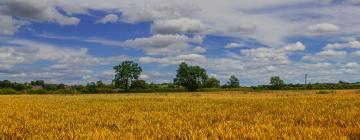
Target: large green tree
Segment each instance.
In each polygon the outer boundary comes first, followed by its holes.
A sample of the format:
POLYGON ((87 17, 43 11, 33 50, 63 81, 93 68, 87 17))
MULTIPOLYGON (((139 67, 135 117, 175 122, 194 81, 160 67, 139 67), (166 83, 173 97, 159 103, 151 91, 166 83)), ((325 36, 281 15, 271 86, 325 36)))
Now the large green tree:
POLYGON ((203 86, 203 84, 207 81, 208 77, 205 69, 202 68, 198 66, 189 66, 184 62, 180 64, 178 69, 177 72, 175 80, 174 78, 174 83, 178 85, 184 86, 187 90, 191 91, 195 91, 203 86))
POLYGON ((284 85, 284 81, 278 76, 273 76, 275 77, 271 77, 270 82, 272 89, 278 90, 282 89, 284 85))
POLYGON ((134 61, 124 61, 119 65, 114 67, 115 73, 115 77, 113 81, 116 87, 119 88, 124 88, 128 92, 133 81, 138 80, 139 77, 142 71, 142 69, 138 64, 133 62, 134 61))
POLYGON ((239 88, 240 87, 240 83, 238 78, 234 75, 231 75, 227 84, 227 87, 232 88, 239 88))
POLYGON ((205 82, 203 87, 208 88, 219 88, 220 86, 220 81, 217 79, 213 77, 210 78, 205 82))

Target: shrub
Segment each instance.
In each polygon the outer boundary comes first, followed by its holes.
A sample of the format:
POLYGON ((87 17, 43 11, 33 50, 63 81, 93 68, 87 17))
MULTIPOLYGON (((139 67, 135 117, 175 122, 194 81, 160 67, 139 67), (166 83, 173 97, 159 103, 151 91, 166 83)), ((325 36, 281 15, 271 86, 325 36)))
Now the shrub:
POLYGON ((317 91, 316 94, 332 94, 337 92, 333 90, 319 90, 321 91, 317 91))
POLYGON ((61 89, 56 91, 58 92, 56 93, 61 94, 78 94, 79 92, 75 90, 69 89, 61 89))
POLYGON ((4 89, 0 89, 0 94, 15 94, 18 92, 14 89, 10 88, 6 88, 4 89))
POLYGON ((37 90, 31 90, 33 89, 27 91, 28 94, 46 94, 49 92, 46 90, 41 89, 37 90))

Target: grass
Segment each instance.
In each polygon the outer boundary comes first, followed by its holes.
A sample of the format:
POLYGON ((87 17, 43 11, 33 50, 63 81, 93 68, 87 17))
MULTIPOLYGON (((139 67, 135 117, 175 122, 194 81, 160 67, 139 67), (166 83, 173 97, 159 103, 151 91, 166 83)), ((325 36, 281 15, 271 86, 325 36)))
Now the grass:
POLYGON ((76 95, 6 95, 0 96, 0 139, 122 139, 242 139, 360 139, 360 95, 350 91, 338 91, 333 94, 320 95, 313 91, 284 91, 250 92, 232 92, 193 93, 146 94, 76 95))

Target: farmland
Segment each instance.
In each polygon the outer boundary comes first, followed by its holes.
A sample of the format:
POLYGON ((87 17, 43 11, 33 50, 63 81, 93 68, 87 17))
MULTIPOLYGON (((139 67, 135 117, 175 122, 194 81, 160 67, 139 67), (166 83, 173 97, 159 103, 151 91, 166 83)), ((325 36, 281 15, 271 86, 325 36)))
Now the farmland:
POLYGON ((320 94, 315 91, 291 91, 235 92, 187 93, 162 93, 140 94, 108 94, 54 95, 0 95, 0 139, 84 139, 88 138, 97 139, 200 139, 208 138, 213 139, 294 139, 360 139, 360 95, 358 91, 350 90, 345 90, 320 94))

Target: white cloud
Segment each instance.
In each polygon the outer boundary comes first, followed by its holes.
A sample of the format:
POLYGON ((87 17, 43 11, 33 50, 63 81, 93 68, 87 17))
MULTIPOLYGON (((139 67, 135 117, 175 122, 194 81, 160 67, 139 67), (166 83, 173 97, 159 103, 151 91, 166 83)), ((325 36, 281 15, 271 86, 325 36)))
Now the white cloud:
POLYGON ((298 42, 294 44, 291 44, 285 47, 284 49, 287 51, 291 52, 300 51, 304 51, 306 48, 306 46, 300 42, 298 42))
POLYGON ((139 58, 139 62, 142 63, 155 63, 153 62, 159 63, 163 66, 174 65, 179 64, 183 62, 204 62, 206 59, 206 57, 202 55, 196 54, 182 54, 184 55, 170 56, 158 58, 156 57, 143 57, 139 58))
POLYGON ((108 23, 117 23, 119 21, 119 17, 117 15, 113 14, 109 14, 107 15, 101 19, 96 22, 97 23, 105 24, 108 23))
POLYGON ((239 23, 239 24, 231 26, 228 28, 228 32, 234 32, 247 34, 251 34, 255 32, 257 28, 257 26, 253 24, 245 23, 239 23))
POLYGON ((1 34, 6 35, 11 35, 15 33, 21 25, 22 25, 20 21, 16 20, 9 16, 1 15, 1 12, 0 15, 0 36, 1 34))
POLYGON ((322 49, 329 50, 338 49, 351 48, 356 49, 360 49, 360 42, 356 40, 351 41, 346 43, 340 43, 328 44, 322 49))
POLYGON ((85 83, 89 81, 89 77, 96 80, 96 76, 102 74, 98 73, 94 73, 92 69, 97 66, 109 65, 113 65, 120 62, 125 60, 129 60, 130 58, 125 56, 99 57, 93 56, 88 53, 87 49, 82 48, 78 49, 66 47, 61 47, 45 43, 30 41, 31 40, 15 39, 7 39, 2 42, 10 45, 0 47, 0 75, 5 73, 3 70, 6 70, 5 75, 10 80, 19 78, 23 81, 25 80, 42 79, 55 82, 65 82, 63 81, 74 83, 80 82, 85 83), (49 64, 34 68, 28 68, 19 72, 16 72, 18 68, 24 64, 31 64, 44 61, 47 62, 52 62, 49 64), (9 73, 11 71, 15 71, 13 74, 9 73), (19 74, 26 77, 19 77, 19 74))
POLYGON ((88 9, 82 7, 78 5, 76 5, 69 3, 70 4, 65 4, 58 6, 61 7, 62 10, 68 15, 84 14, 89 14, 89 13, 88 9))
POLYGON ((120 8, 123 13, 123 17, 124 21, 130 22, 130 23, 146 21, 164 20, 185 17, 189 16, 199 11, 198 7, 195 6, 190 4, 180 3, 174 1, 168 2, 170 1, 157 1, 147 2, 149 3, 138 1, 139 2, 131 1, 126 1, 122 3, 124 4, 128 2, 129 6, 122 8, 120 8))
POLYGON ((249 49, 241 50, 241 54, 244 56, 249 57, 254 60, 259 61, 260 61, 263 63, 267 63, 290 64, 291 62, 290 58, 289 60, 289 55, 295 52, 302 51, 304 51, 306 47, 300 42, 296 42, 298 43, 288 45, 284 47, 280 48, 263 48, 249 49))
POLYGON ((360 65, 358 63, 354 62, 350 62, 346 64, 342 67, 349 68, 356 68, 360 67, 360 65))
POLYGON ((147 54, 152 55, 168 55, 181 54, 185 54, 191 52, 191 48, 194 47, 188 43, 194 43, 198 44, 202 42, 202 39, 198 37, 200 36, 195 36, 194 38, 190 38, 184 35, 174 34, 176 35, 164 35, 159 34, 146 38, 138 38, 130 40, 128 40, 122 43, 123 46, 128 47, 143 49, 147 54))
POLYGON ((360 51, 356 51, 351 54, 358 57, 360 57, 360 51))
POLYGON ((80 21, 80 19, 73 17, 66 16, 62 14, 55 8, 54 3, 47 0, 2 0, 0 3, 0 19, 1 17, 0 25, 1 27, 0 32, 2 34, 12 34, 17 31, 18 28, 23 25, 18 23, 14 18, 19 18, 22 20, 26 20, 42 22, 45 21, 51 22, 55 22, 61 25, 77 25, 80 21))
POLYGON ((61 25, 76 25, 79 23, 80 19, 74 17, 70 17, 62 15, 54 6, 52 2, 50 2, 47 0, 5 0, 1 2, 0 3, 1 6, 2 4, 1 13, 11 16, 20 17, 24 19, 40 21, 50 21, 59 23, 61 25))
POLYGON ((195 47, 192 51, 192 52, 197 53, 204 53, 208 50, 207 49, 199 46, 197 47, 195 47))
POLYGON ((144 80, 149 79, 149 76, 146 74, 141 74, 139 77, 139 79, 143 79, 144 80))
POLYGON ((236 43, 231 43, 227 44, 224 48, 229 48, 227 49, 234 48, 240 48, 244 47, 244 44, 236 43))
POLYGON ((340 28, 340 27, 337 26, 333 24, 329 23, 321 23, 319 24, 313 25, 308 27, 307 30, 312 33, 322 34, 324 33, 328 33, 335 32, 341 29, 340 28))
POLYGON ((303 56, 303 60, 318 61, 322 61, 332 59, 337 59, 344 58, 347 54, 347 52, 345 51, 326 50, 324 50, 314 55, 307 55, 303 56))
POLYGON ((156 20, 152 26, 152 32, 156 33, 165 34, 169 34, 188 33, 193 34, 204 33, 206 29, 204 24, 200 21, 195 19, 183 18, 178 18, 180 19, 161 20, 156 20))

